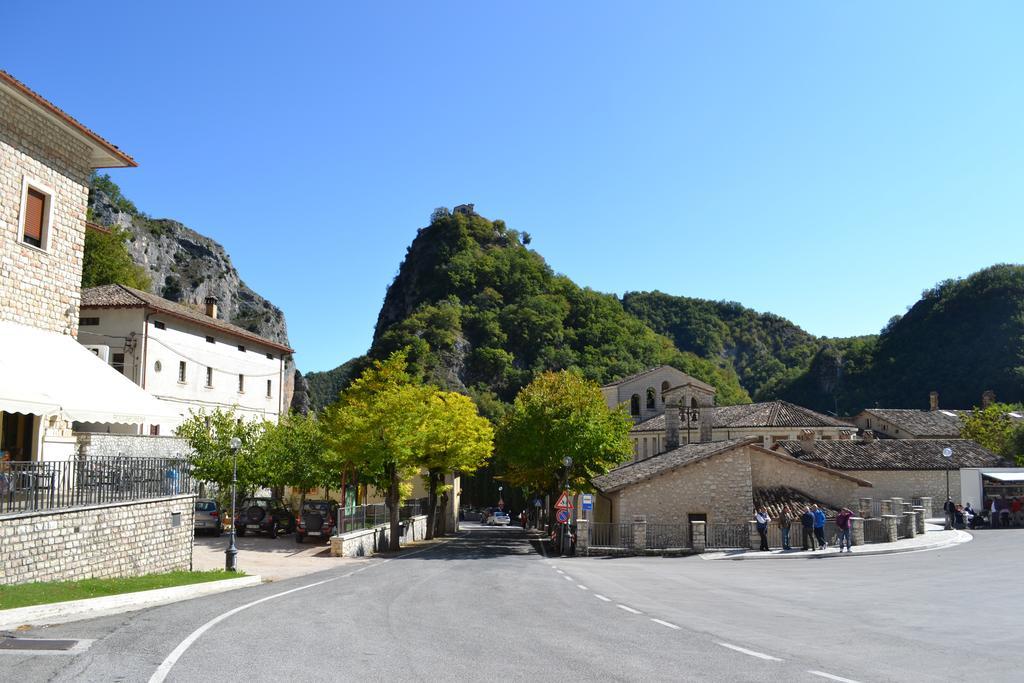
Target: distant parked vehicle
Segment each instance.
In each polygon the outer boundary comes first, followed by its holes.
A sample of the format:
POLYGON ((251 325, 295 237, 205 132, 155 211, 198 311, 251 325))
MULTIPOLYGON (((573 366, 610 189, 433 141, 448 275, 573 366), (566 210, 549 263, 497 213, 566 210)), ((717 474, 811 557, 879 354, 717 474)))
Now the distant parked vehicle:
POLYGON ((499 510, 493 512, 487 520, 487 525, 499 525, 508 526, 510 523, 510 517, 506 512, 499 510))
POLYGON ((243 536, 250 532, 257 533, 264 532, 275 538, 280 534, 287 534, 293 532, 296 527, 295 517, 279 498, 256 497, 244 499, 235 520, 236 535, 243 536))
POLYGON ((322 540, 334 534, 336 528, 335 523, 337 517, 338 503, 328 500, 306 500, 303 505, 297 523, 295 534, 296 543, 302 543, 307 536, 316 539, 322 540))
POLYGON ((223 524, 218 503, 213 499, 206 499, 200 498, 195 501, 194 508, 194 527, 195 533, 206 532, 212 533, 215 536, 220 536, 223 529, 223 524))

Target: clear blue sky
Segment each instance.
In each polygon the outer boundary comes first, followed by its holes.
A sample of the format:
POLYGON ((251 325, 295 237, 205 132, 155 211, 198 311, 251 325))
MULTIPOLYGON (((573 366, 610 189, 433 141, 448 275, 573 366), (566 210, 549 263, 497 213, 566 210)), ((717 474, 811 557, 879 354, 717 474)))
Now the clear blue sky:
MULTIPOLYGON (((816 335, 872 334, 935 283, 999 262, 1020 261, 1024 242, 1024 3, 881 2, 875 3, 589 3, 159 3, 69 3, 47 11, 45 32, 9 32, 0 51, 3 67, 137 158, 141 167, 111 173, 130 198, 151 216, 176 218, 223 243, 246 282, 285 311, 300 370, 326 370, 367 349, 382 298, 412 238, 436 207, 473 201, 479 212, 534 235, 533 245, 553 267, 583 285, 610 292, 657 289, 674 294, 736 301, 785 316, 816 335)), ((4 11, 9 26, 39 21, 34 3, 16 3, 4 11)))

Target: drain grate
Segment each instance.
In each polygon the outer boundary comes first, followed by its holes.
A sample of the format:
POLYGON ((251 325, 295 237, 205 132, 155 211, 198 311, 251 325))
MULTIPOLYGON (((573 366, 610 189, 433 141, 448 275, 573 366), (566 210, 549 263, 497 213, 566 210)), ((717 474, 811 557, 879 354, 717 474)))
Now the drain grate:
POLYGON ((4 638, 0 640, 0 650, 55 651, 65 651, 70 650, 80 643, 78 640, 66 640, 23 638, 4 638))

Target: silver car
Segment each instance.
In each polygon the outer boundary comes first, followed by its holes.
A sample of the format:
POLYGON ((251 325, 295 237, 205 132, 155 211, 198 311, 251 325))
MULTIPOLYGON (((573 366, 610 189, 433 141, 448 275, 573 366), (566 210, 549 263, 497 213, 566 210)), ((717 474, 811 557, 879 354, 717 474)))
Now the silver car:
POLYGON ((223 524, 218 503, 212 499, 204 499, 200 498, 195 501, 194 516, 194 528, 196 533, 205 532, 209 532, 216 536, 220 536, 223 529, 223 524))

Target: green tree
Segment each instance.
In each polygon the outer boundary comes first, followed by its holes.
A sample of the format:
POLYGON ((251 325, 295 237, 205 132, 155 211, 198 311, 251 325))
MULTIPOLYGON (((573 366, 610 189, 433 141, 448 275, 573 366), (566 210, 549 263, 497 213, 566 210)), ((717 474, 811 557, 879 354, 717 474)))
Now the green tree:
POLYGON ((407 371, 404 352, 395 352, 385 360, 375 362, 341 394, 339 402, 325 409, 323 422, 327 445, 339 465, 357 470, 362 480, 384 492, 390 519, 390 550, 399 550, 399 507, 402 496, 402 482, 415 475, 422 460, 425 426, 427 422, 429 401, 432 390, 414 381, 407 371))
POLYGON ((591 482, 594 477, 604 474, 628 458, 633 451, 628 435, 633 422, 623 409, 609 410, 596 382, 586 380, 572 371, 542 373, 518 394, 511 410, 502 421, 496 433, 495 450, 506 481, 529 489, 549 493, 553 505, 564 479, 569 489, 576 491, 593 490, 591 482), (567 471, 563 464, 565 456, 572 457, 572 465, 567 471))
POLYGON ((1022 451, 1018 447, 1024 444, 1022 429, 1018 427, 1008 413, 1021 410, 1021 405, 994 403, 985 408, 976 408, 968 415, 964 415, 960 436, 974 441, 991 451, 1015 461, 1022 451))
POLYGON ((126 230, 115 226, 108 233, 90 229, 86 231, 83 259, 82 287, 87 288, 110 284, 121 284, 146 291, 150 287, 151 281, 145 270, 133 261, 126 247, 126 242, 130 235, 126 230))
MULTIPOLYGON (((426 478, 428 491, 427 538, 433 538, 437 529, 437 519, 438 495, 442 488, 445 475, 454 472, 470 473, 476 470, 485 463, 492 453, 494 432, 490 422, 479 414, 477 407, 471 398, 455 392, 434 391, 429 397, 429 411, 425 431, 422 466, 427 470, 426 478)), ((440 517, 444 517, 444 505, 440 517)))
POLYGON ((329 458, 324 435, 315 417, 289 414, 276 425, 268 425, 256 446, 262 460, 271 464, 275 482, 300 489, 303 503, 306 490, 331 485, 340 470, 329 458))
POLYGON ((241 447, 238 452, 238 488, 242 496, 247 495, 259 487, 276 484, 276 476, 259 444, 268 423, 251 421, 239 421, 233 410, 218 409, 209 414, 203 411, 193 414, 177 428, 176 435, 186 440, 192 451, 189 457, 196 479, 216 483, 221 491, 229 491, 232 478, 233 458, 230 442, 235 436, 241 440, 241 447))

